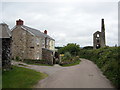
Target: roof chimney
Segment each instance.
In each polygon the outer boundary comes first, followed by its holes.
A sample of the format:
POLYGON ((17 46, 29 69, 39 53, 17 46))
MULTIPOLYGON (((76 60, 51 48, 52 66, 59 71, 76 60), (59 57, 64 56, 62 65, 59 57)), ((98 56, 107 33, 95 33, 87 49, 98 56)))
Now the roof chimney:
POLYGON ((46 31, 45 29, 44 34, 47 34, 47 30, 46 31))
POLYGON ((20 19, 16 21, 16 25, 23 25, 24 22, 20 19))

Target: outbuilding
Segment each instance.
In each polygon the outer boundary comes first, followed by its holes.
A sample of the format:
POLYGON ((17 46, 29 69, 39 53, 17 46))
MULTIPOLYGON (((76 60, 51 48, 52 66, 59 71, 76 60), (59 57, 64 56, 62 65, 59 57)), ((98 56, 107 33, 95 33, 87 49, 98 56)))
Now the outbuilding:
POLYGON ((12 42, 11 32, 7 24, 3 23, 1 23, 0 26, 0 57, 1 61, 0 59, 1 63, 1 68, 4 70, 9 70, 11 67, 11 40, 12 42))

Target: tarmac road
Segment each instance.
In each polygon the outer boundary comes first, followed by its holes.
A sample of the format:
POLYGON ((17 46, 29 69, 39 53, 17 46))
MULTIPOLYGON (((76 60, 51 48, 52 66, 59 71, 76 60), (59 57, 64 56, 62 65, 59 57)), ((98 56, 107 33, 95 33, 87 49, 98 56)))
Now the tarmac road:
MULTIPOLYGON (((85 59, 81 59, 81 63, 79 65, 67 67, 62 67, 58 65, 56 65, 51 68, 50 68, 47 70, 42 69, 42 71, 48 74, 50 75, 47 78, 40 81, 39 82, 36 86, 35 84, 35 88, 114 88, 111 84, 109 80, 105 77, 99 69, 94 63, 90 61, 85 59)), ((38 71, 40 68, 37 67, 38 71)), ((46 69, 48 68, 45 65, 46 69)), ((35 69, 34 67, 31 68, 35 69)))

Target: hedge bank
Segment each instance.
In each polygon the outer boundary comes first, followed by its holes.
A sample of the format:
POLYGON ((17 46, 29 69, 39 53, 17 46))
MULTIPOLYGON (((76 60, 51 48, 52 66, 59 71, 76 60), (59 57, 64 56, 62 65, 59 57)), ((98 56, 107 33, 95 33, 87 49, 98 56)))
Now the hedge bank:
POLYGON ((120 56, 119 51, 120 53, 120 47, 104 47, 106 48, 102 48, 93 50, 86 50, 84 49, 80 50, 79 54, 80 58, 84 58, 88 59, 92 61, 96 64, 97 64, 97 65, 101 70, 106 77, 111 81, 112 81, 113 85, 114 85, 118 88, 120 88, 120 76, 119 78, 120 74, 120 56))

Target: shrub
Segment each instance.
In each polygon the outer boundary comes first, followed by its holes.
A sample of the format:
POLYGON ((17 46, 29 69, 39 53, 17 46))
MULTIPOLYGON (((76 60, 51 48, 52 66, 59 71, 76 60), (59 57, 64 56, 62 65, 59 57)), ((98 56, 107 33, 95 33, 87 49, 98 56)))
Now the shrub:
POLYGON ((106 75, 107 78, 112 81, 112 82, 118 89, 120 86, 119 86, 120 84, 120 76, 119 78, 120 74, 120 65, 118 65, 120 62, 119 57, 120 59, 120 53, 119 55, 120 49, 120 47, 104 47, 106 48, 102 48, 93 50, 82 50, 79 52, 79 56, 82 58, 85 58, 90 60, 97 64, 98 67, 102 70, 104 75, 106 75))
POLYGON ((69 64, 74 65, 78 64, 78 61, 80 61, 79 58, 79 56, 70 56, 72 55, 68 52, 67 51, 61 59, 60 65, 63 66, 64 65, 68 65, 69 64))
POLYGON ((76 44, 72 43, 70 43, 65 46, 59 49, 58 52, 61 54, 66 54, 64 53, 68 52, 73 56, 74 56, 78 55, 79 49, 80 51, 80 46, 76 44))
POLYGON ((65 60, 70 60, 71 58, 71 54, 69 52, 65 52, 64 57, 65 60))

